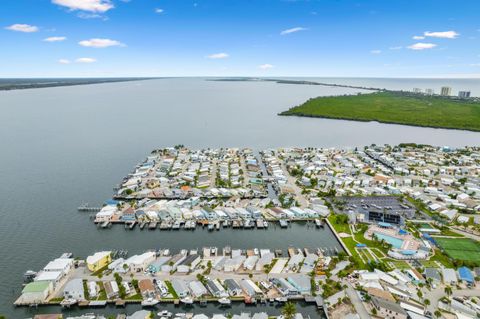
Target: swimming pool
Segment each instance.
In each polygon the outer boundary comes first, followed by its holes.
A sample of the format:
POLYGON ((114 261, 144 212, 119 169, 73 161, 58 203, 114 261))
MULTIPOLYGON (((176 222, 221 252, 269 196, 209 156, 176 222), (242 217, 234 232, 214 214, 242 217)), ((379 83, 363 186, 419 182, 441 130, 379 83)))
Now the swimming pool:
POLYGON ((394 248, 401 249, 404 241, 401 239, 387 235, 381 233, 375 232, 374 231, 375 236, 380 240, 382 240, 382 239, 386 242, 392 245, 394 248))

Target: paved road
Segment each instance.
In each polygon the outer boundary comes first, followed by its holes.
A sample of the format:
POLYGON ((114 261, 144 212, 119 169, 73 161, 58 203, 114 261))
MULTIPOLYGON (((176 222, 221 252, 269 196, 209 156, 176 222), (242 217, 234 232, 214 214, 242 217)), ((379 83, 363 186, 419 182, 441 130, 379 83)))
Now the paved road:
POLYGON ((346 290, 347 294, 351 301, 356 311, 359 315, 361 319, 370 319, 371 317, 362 302, 358 294, 355 289, 351 286, 351 284, 347 282, 347 288, 346 290))
POLYGON ((475 234, 464 231, 456 227, 451 227, 450 229, 455 232, 465 236, 466 237, 479 241, 480 241, 480 236, 479 236, 475 234))

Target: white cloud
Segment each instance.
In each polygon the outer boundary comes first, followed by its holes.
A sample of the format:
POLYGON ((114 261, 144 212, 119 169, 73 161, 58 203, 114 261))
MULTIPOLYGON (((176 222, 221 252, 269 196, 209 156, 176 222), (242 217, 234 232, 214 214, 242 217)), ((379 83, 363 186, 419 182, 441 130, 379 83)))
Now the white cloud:
POLYGON ((380 50, 371 50, 370 53, 375 54, 380 54, 383 52, 380 50))
POLYGON ((458 33, 454 31, 450 31, 434 32, 426 31, 425 33, 424 31, 424 36, 427 37, 442 38, 453 39, 459 36, 459 33, 458 33))
POLYGON ((96 59, 92 58, 88 58, 84 57, 86 58, 79 58, 74 61, 77 63, 93 63, 97 61, 96 59))
POLYGON ((402 49, 402 46, 392 46, 394 47, 390 47, 389 50, 398 50, 402 49))
POLYGON ((475 64, 470 64, 470 66, 475 67, 480 67, 480 63, 473 63, 475 64))
POLYGON ((259 65, 259 68, 263 70, 267 70, 273 68, 274 66, 270 64, 261 64, 263 65, 259 65))
POLYGON ((55 36, 53 37, 49 37, 44 39, 43 41, 48 42, 58 42, 66 40, 66 37, 62 36, 55 36))
POLYGON ((52 3, 69 8, 71 10, 78 10, 94 12, 102 12, 102 13, 114 8, 114 6, 110 0, 52 0, 52 3))
POLYGON ((207 58, 214 59, 221 59, 228 58, 229 56, 229 54, 225 53, 216 53, 214 54, 208 55, 207 58))
POLYGON ((437 46, 436 44, 428 43, 423 43, 419 42, 412 45, 408 46, 409 49, 414 50, 420 50, 431 49, 437 46))
POLYGON ((58 63, 63 64, 70 64, 71 62, 70 60, 66 59, 62 59, 58 60, 58 63))
POLYGON ((156 12, 154 13, 160 14, 164 12, 164 10, 160 8, 156 8, 154 11, 156 12))
POLYGON ((86 47, 101 48, 105 48, 113 46, 125 46, 124 44, 118 41, 109 39, 97 38, 92 38, 94 39, 79 41, 79 45, 86 47))
POLYGON ((76 16, 82 19, 100 19, 107 20, 109 19, 105 16, 100 14, 93 13, 79 12, 76 16))
POLYGON ((5 27, 5 29, 13 31, 28 33, 36 32, 40 29, 36 26, 34 26, 26 24, 14 24, 7 27, 5 27))
POLYGON ((425 39, 425 36, 418 36, 416 35, 412 37, 412 39, 417 40, 421 40, 425 39))
POLYGON ((293 28, 287 29, 280 32, 281 35, 285 35, 293 33, 307 30, 306 28, 300 27, 295 27, 293 28))

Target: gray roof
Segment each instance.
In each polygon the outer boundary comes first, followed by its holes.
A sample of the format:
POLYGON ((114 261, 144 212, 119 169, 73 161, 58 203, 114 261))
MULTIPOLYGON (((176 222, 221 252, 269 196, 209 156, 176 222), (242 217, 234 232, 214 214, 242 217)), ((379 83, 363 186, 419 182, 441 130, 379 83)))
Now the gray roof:
POLYGON ((435 280, 440 281, 441 281, 441 277, 439 272, 438 269, 434 268, 425 268, 424 274, 426 279, 431 278, 435 280))
POLYGON ((233 279, 226 279, 224 282, 224 283, 228 290, 241 290, 241 288, 237 282, 233 279))
POLYGON ((387 309, 397 313, 406 315, 406 313, 405 311, 399 304, 386 300, 375 297, 372 297, 372 301, 375 306, 381 308, 387 309))

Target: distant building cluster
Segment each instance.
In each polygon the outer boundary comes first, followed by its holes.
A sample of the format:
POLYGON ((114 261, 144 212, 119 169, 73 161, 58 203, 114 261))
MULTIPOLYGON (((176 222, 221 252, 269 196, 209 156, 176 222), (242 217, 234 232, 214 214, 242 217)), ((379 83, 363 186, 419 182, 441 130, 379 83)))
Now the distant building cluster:
MULTIPOLYGON (((424 91, 420 88, 413 88, 413 93, 429 95, 435 95, 435 93, 434 89, 428 88, 424 91)), ((452 88, 448 86, 443 86, 440 91, 440 95, 443 96, 452 96, 452 88)), ((463 99, 467 99, 471 97, 471 92, 469 91, 459 91, 457 96, 463 99)))

